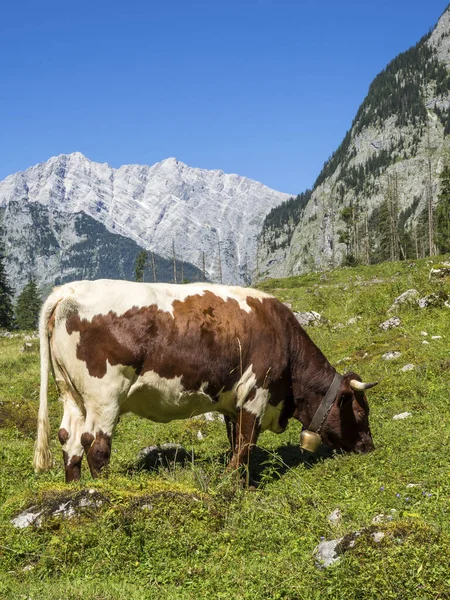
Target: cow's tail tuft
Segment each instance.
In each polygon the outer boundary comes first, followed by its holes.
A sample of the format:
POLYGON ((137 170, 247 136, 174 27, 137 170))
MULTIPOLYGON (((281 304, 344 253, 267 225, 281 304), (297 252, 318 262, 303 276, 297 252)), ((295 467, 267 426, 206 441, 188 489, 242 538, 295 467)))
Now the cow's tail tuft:
POLYGON ((48 389, 50 352, 48 322, 57 304, 61 297, 53 292, 45 302, 41 312, 39 324, 40 352, 40 400, 38 418, 37 438, 35 446, 33 465, 36 472, 42 472, 47 471, 51 468, 53 463, 52 454, 50 448, 50 426, 48 414, 48 389))

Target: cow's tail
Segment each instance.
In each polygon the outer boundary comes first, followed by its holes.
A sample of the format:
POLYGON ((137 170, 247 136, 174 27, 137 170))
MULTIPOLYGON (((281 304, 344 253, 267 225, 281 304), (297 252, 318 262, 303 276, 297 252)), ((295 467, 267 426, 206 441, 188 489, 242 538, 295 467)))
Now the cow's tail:
POLYGON ((44 304, 41 312, 39 324, 40 352, 40 400, 38 418, 37 438, 35 446, 33 465, 36 472, 48 471, 52 466, 53 462, 50 447, 50 426, 48 412, 48 390, 50 351, 48 323, 51 316, 56 306, 61 298, 59 294, 52 293, 44 304))

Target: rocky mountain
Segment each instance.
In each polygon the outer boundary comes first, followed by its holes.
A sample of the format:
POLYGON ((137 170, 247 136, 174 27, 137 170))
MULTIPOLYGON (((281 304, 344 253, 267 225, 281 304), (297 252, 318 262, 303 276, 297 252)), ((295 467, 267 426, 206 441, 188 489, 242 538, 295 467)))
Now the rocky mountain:
POLYGON ((80 153, 56 156, 43 163, 6 178, 0 185, 0 207, 15 201, 22 206, 38 203, 53 211, 69 214, 84 213, 105 226, 108 231, 126 236, 141 246, 172 259, 174 252, 177 258, 191 263, 203 270, 204 264, 209 279, 226 283, 244 283, 250 281, 255 265, 257 238, 266 214, 289 196, 246 178, 216 170, 211 171, 190 167, 172 157, 152 166, 128 165, 115 169, 106 164, 93 163, 80 153))
POLYGON ((440 175, 450 159, 450 10, 448 7, 434 29, 413 47, 398 56, 375 78, 342 143, 325 164, 311 191, 306 192, 273 209, 264 222, 258 248, 258 278, 295 274, 345 263, 368 262, 426 255, 433 252, 433 217, 439 197, 440 175))
MULTIPOLYGON (((0 223, 3 227, 3 238, 7 259, 5 263, 7 274, 11 285, 17 295, 27 282, 30 275, 35 277, 44 296, 55 285, 78 279, 114 278, 135 280, 134 268, 137 255, 143 249, 133 241, 121 235, 110 233, 105 226, 82 212, 70 213, 48 208, 36 202, 20 202, 11 200, 4 208, 0 208, 0 223)), ((173 261, 165 259, 155 254, 154 259, 158 281, 173 281, 174 276, 173 261)), ((204 278, 202 272, 191 264, 178 262, 177 267, 177 277, 180 282, 184 277, 192 281, 200 281, 204 278)), ((144 280, 153 282, 153 270, 150 264, 144 275, 144 280)))

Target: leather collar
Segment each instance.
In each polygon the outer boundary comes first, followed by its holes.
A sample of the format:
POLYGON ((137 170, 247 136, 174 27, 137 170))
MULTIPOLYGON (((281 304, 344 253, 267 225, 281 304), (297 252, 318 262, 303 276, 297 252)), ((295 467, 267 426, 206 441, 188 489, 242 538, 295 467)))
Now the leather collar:
POLYGON ((337 371, 328 390, 315 413, 307 430, 318 433, 321 429, 335 400, 343 377, 337 371))

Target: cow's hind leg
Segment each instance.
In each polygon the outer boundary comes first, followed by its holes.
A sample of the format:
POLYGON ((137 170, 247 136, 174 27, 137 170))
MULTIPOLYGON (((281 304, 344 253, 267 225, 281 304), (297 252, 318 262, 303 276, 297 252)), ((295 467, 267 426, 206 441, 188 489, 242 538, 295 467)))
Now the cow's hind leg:
POLYGON ((111 400, 109 405, 102 405, 90 401, 86 402, 86 407, 87 411, 84 431, 80 438, 85 452, 92 477, 96 478, 100 476, 103 469, 108 466, 111 454, 111 441, 114 429, 118 420, 119 412, 119 402, 117 398, 111 400))
POLYGON ((68 482, 80 479, 81 473, 81 463, 84 450, 80 439, 84 426, 85 418, 80 408, 69 392, 65 392, 60 396, 64 406, 64 412, 58 435, 59 440, 62 446, 63 455, 65 470, 65 480, 68 482))

